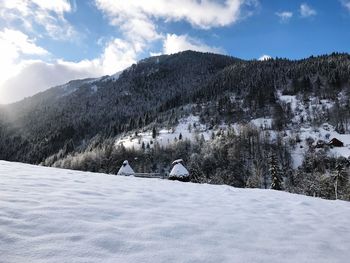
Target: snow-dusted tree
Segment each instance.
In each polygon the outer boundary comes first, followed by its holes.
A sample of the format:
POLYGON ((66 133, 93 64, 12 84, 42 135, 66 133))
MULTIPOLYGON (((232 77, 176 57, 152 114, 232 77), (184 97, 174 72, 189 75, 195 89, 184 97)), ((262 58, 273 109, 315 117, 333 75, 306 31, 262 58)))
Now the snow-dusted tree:
MULTIPOLYGON (((347 177, 345 169, 345 165, 346 159, 344 162, 343 158, 339 158, 341 159, 338 159, 336 164, 334 173, 333 175, 334 183, 335 199, 338 199, 339 192, 339 188, 342 186, 346 185, 347 182, 346 182, 348 178, 347 177)), ((342 188, 344 188, 343 186, 342 188)))
POLYGON ((157 131, 155 127, 153 127, 152 132, 152 137, 154 140, 157 136, 157 131))
POLYGON ((282 190, 282 179, 280 173, 279 167, 278 166, 277 159, 275 154, 271 154, 270 159, 270 169, 269 169, 271 177, 271 189, 278 190, 282 190))
POLYGON ((203 160, 202 161, 202 157, 198 154, 195 153, 190 156, 190 159, 188 163, 188 168, 189 172, 191 175, 191 181, 198 183, 207 183, 207 180, 202 170, 201 164, 203 160))

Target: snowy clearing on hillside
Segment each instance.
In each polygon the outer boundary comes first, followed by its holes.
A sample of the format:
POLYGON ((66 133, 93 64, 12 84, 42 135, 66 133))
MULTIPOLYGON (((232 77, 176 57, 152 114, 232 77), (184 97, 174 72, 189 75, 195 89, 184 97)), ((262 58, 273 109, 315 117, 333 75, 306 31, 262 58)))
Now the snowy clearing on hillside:
POLYGON ((299 124, 299 125, 305 121, 308 121, 318 115, 323 114, 327 110, 334 106, 334 102, 325 99, 321 100, 315 97, 310 97, 306 99, 309 101, 303 101, 299 99, 296 95, 282 95, 279 91, 278 96, 279 101, 284 103, 288 105, 289 103, 291 109, 295 116, 290 122, 294 124, 299 124))
POLYGON ((305 151, 306 153, 308 147, 306 141, 306 140, 311 138, 314 141, 313 146, 315 146, 318 141, 323 141, 327 143, 334 138, 340 139, 339 140, 344 143, 344 147, 334 147, 330 148, 327 153, 329 156, 350 158, 350 134, 340 134, 333 129, 335 128, 331 125, 326 123, 317 128, 301 128, 297 133, 301 141, 300 143, 297 143, 295 149, 292 149, 291 153, 293 160, 293 168, 299 167, 302 163, 304 159, 305 151))
POLYGON ((272 124, 273 120, 272 118, 259 118, 251 120, 251 123, 257 127, 255 128, 263 129, 263 130, 267 129, 271 129, 272 128, 272 124))
MULTIPOLYGON (((283 136, 284 141, 287 142, 291 139, 296 139, 298 136, 298 141, 295 146, 291 149, 292 167, 296 169, 301 166, 304 160, 305 154, 309 150, 307 140, 312 139, 314 142, 312 146, 315 147, 317 142, 321 141, 326 145, 331 139, 335 138, 341 141, 345 145, 342 147, 334 147, 326 148, 328 156, 335 157, 341 157, 350 158, 350 134, 339 134, 332 125, 328 123, 324 123, 318 127, 312 127, 310 120, 317 116, 321 116, 334 106, 335 102, 325 99, 320 99, 316 97, 310 97, 305 99, 305 102, 302 98, 295 95, 283 95, 279 91, 277 95, 279 101, 286 105, 289 105, 294 117, 290 121, 290 126, 283 132, 288 136, 283 136)), ((269 131, 269 137, 271 141, 275 140, 278 132, 272 128, 273 118, 258 118, 250 121, 256 128, 269 131)), ((341 101, 347 97, 339 93, 339 100, 341 101)))
POLYGON ((164 128, 158 131, 158 133, 155 139, 152 138, 152 130, 147 131, 138 133, 136 137, 133 133, 133 135, 126 136, 121 138, 117 140, 115 145, 118 146, 122 145, 126 148, 131 148, 140 149, 143 142, 146 146, 148 143, 152 149, 155 143, 159 143, 159 145, 164 147, 169 145, 180 139, 179 138, 181 133, 182 137, 182 140, 186 140, 194 141, 198 137, 203 136, 205 140, 209 140, 212 132, 207 129, 205 125, 200 124, 198 116, 189 115, 185 118, 180 119, 179 123, 176 127, 172 129, 168 129, 164 128))
POLYGON ((155 179, 145 179, 97 174, 27 165, 0 161, 0 262, 75 262, 203 262, 255 262, 278 263, 282 262, 333 263, 348 262, 350 255, 350 203, 341 201, 332 201, 268 190, 248 189, 238 189, 226 186, 203 185, 155 179))

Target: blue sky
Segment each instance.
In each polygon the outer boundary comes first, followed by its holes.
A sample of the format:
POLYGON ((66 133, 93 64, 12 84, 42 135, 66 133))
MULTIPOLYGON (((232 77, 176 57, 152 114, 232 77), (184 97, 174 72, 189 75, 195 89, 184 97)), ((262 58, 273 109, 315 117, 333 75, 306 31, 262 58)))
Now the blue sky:
POLYGON ((333 52, 350 52, 350 0, 201 0, 49 0, 0 0, 0 54, 2 58, 0 65, 3 77, 0 81, 0 103, 12 102, 59 84, 78 78, 95 77, 113 73, 122 70, 140 59, 156 54, 169 54, 188 49, 221 53, 245 59, 258 59, 263 56, 282 57, 297 59, 333 52))

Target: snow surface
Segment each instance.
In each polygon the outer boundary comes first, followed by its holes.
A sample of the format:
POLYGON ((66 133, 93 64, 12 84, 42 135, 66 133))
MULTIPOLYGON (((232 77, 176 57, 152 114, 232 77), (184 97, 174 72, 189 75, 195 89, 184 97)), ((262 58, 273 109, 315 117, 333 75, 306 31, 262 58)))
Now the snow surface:
POLYGON ((266 129, 270 129, 272 128, 272 124, 273 120, 272 118, 259 118, 251 120, 251 123, 255 125, 258 128, 266 129))
POLYGON ((291 106, 292 111, 295 112, 298 105, 299 105, 299 101, 297 99, 295 95, 282 95, 280 92, 278 95, 279 100, 286 103, 286 104, 290 104, 291 106))
POLYGON ((75 262, 121 262, 125 263, 148 262, 256 262, 277 263, 286 262, 329 263, 348 262, 350 255, 350 203, 342 201, 331 201, 269 190, 251 189, 238 189, 226 186, 203 185, 156 179, 145 179, 97 174, 27 165, 0 161, 0 262, 10 263, 15 262, 75 262))

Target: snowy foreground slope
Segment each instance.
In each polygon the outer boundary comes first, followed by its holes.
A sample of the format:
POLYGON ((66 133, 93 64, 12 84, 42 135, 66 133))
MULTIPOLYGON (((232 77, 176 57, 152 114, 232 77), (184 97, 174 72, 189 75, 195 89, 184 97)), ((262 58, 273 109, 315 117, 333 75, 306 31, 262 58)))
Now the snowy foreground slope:
POLYGON ((259 190, 237 189, 225 186, 202 185, 154 179, 142 179, 55 169, 0 161, 0 262, 164 262, 337 262, 349 262, 350 254, 350 203, 339 201, 330 201, 268 190, 259 190))

